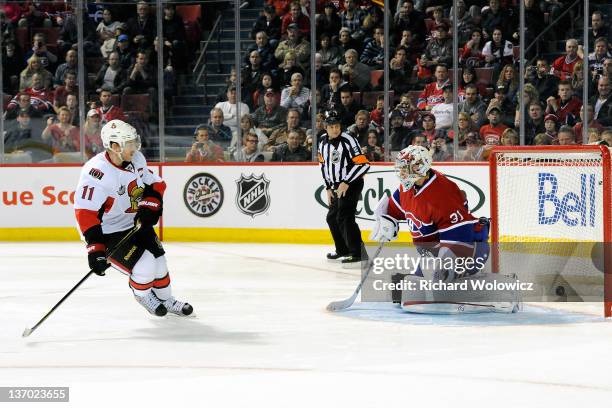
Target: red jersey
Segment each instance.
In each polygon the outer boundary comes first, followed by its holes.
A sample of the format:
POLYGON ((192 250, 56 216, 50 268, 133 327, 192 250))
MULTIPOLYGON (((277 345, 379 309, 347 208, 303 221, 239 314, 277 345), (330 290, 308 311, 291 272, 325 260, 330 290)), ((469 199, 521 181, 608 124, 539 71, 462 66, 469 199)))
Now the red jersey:
POLYGON ((501 142, 501 137, 504 131, 508 128, 506 125, 500 124, 496 126, 491 126, 490 124, 486 124, 481 127, 479 132, 482 139, 486 145, 499 145, 501 142))
POLYGON ((443 87, 450 82, 448 80, 443 83, 439 85, 437 81, 426 85, 424 90, 420 94, 418 99, 417 104, 418 109, 422 110, 426 110, 427 106, 431 107, 443 102, 444 102, 443 87))
POLYGON ((118 119, 123 121, 127 121, 125 115, 121 108, 113 105, 107 108, 101 107, 95 108, 100 117, 100 126, 102 126, 108 122, 112 120, 118 119))
POLYGON ((578 119, 582 103, 576 96, 572 96, 568 101, 562 102, 559 97, 556 98, 556 102, 559 107, 555 112, 549 104, 546 109, 546 114, 553 113, 558 117, 560 124, 568 124, 568 118, 570 124, 578 119))
POLYGON ((552 73, 556 76, 563 80, 571 78, 573 72, 574 66, 578 61, 583 61, 580 57, 576 56, 575 58, 569 59, 566 55, 558 58, 552 63, 552 73))
POLYGON ((450 247, 457 255, 462 247, 473 248, 474 236, 474 228, 478 221, 468 210, 466 198, 457 185, 441 173, 431 169, 429 178, 422 187, 415 186, 406 191, 402 186, 391 195, 386 213, 397 220, 405 220, 409 227, 414 242, 439 242, 443 245, 450 247))

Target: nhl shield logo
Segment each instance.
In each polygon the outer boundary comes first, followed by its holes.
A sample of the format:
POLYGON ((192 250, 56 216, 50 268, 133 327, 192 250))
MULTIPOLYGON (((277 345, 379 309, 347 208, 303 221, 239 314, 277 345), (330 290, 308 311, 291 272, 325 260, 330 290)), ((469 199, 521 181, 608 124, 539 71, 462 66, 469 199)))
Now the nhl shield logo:
POLYGON ((237 187, 236 203, 239 210, 243 213, 252 217, 263 213, 269 208, 270 204, 269 187, 270 181, 266 179, 264 175, 257 177, 253 174, 246 176, 242 174, 239 180, 236 181, 237 187))

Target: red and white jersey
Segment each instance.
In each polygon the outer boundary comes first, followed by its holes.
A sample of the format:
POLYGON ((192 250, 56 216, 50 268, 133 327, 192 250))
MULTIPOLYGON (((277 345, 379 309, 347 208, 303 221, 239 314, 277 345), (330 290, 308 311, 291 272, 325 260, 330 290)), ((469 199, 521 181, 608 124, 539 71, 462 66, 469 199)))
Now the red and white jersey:
POLYGON ((74 206, 79 229, 83 233, 92 227, 101 224, 104 235, 133 228, 135 215, 146 184, 151 186, 163 195, 165 184, 161 178, 148 169, 145 158, 141 152, 136 152, 131 162, 124 167, 114 165, 106 152, 101 152, 89 160, 82 168, 78 185, 75 194, 75 202, 74 206))
POLYGON ((444 102, 444 96, 443 87, 451 82, 448 80, 441 84, 437 82, 433 82, 426 85, 424 89, 420 94, 417 101, 417 107, 421 110, 425 110, 428 106, 431 107, 444 102))
POLYGON ((432 175, 418 190, 414 186, 408 190, 404 190, 403 185, 390 196, 386 213, 397 220, 406 220, 411 232, 414 242, 439 242, 445 246, 454 247, 466 243, 471 245, 474 241, 474 224, 479 222, 468 210, 465 196, 455 183, 439 172, 431 170, 432 175))

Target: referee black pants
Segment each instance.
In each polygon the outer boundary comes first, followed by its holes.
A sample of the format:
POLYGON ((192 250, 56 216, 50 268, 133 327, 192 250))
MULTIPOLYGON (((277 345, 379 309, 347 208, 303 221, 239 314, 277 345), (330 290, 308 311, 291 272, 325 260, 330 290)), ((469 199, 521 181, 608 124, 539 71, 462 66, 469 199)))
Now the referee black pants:
POLYGON ((337 254, 361 257, 363 244, 359 227, 355 220, 356 209, 358 201, 364 185, 364 180, 361 178, 352 182, 343 197, 339 198, 333 195, 326 219, 328 225, 334 241, 337 254))

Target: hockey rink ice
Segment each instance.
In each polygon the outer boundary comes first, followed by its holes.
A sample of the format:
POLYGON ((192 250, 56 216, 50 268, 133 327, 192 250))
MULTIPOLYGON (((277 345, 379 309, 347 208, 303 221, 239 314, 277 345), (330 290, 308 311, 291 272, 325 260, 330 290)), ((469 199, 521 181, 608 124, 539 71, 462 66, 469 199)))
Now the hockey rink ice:
MULTIPOLYGON (((76 243, 0 243, 0 345, 0 386, 70 386, 70 404, 55 403, 48 406, 103 407, 339 407, 517 407, 612 407, 612 321, 604 321, 602 304, 527 305, 522 313, 510 315, 430 316, 409 315, 388 304, 357 304, 347 311, 333 314, 324 310, 329 301, 350 297, 359 280, 359 270, 346 270, 323 259, 330 246, 311 245, 165 243, 175 297, 193 304, 196 318, 153 317, 134 301, 125 276, 111 269, 105 277, 92 276, 59 309, 28 338, 20 337, 24 329, 35 324, 88 270, 85 248, 76 243)), ((5 406, 47 406, 36 403, 4 404, 5 406)))

